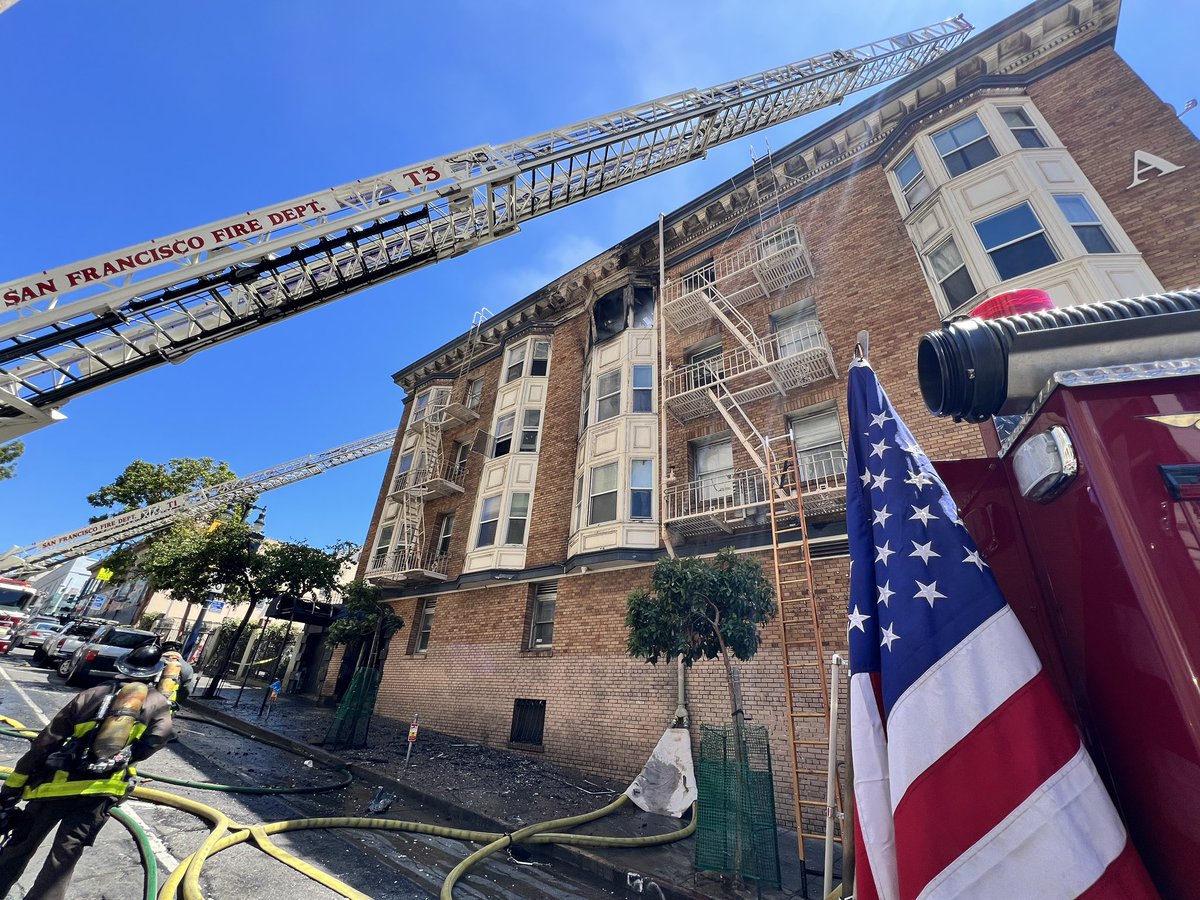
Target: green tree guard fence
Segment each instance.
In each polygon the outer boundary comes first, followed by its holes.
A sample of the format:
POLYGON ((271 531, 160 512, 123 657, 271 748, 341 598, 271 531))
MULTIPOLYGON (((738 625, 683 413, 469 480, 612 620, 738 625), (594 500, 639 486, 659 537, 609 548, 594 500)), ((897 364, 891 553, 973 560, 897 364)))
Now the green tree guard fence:
POLYGON ((697 870, 720 872, 756 881, 761 886, 780 887, 780 873, 771 763, 767 728, 760 726, 742 726, 744 763, 739 770, 735 724, 719 727, 703 725, 701 729, 700 752, 698 771, 698 820, 695 863, 697 870))
POLYGON ((350 685, 338 707, 324 740, 324 746, 334 749, 361 748, 367 745, 367 734, 382 674, 375 668, 360 668, 355 672, 350 685))

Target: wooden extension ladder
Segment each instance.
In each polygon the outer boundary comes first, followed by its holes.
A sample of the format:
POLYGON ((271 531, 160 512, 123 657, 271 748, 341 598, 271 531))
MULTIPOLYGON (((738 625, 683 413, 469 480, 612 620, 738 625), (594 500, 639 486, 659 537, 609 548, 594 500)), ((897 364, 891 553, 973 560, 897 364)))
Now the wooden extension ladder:
MULTIPOLYGON (((826 782, 828 761, 830 692, 828 669, 816 596, 798 456, 792 434, 766 441, 766 466, 772 534, 773 561, 779 608, 777 615, 784 667, 784 680, 788 713, 789 755, 800 861, 805 864, 805 838, 825 841, 824 824, 827 814, 826 782)), ((839 778, 836 804, 840 812, 842 804, 839 778)))

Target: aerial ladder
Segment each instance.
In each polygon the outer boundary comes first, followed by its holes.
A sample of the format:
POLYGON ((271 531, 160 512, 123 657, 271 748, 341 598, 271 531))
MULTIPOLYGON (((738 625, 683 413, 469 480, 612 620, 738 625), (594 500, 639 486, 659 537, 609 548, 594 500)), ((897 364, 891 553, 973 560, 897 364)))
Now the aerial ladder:
POLYGON ((387 431, 347 443, 333 449, 280 464, 238 479, 207 487, 142 508, 129 510, 78 529, 21 547, 15 547, 0 556, 0 574, 33 574, 64 561, 162 531, 183 518, 197 519, 216 514, 235 504, 250 500, 266 492, 322 473, 337 466, 392 449, 395 431, 387 431))
POLYGON ((505 145, 480 145, 78 262, 0 284, 0 443, 66 417, 58 409, 73 397, 165 363, 176 363, 203 349, 421 267, 462 254, 517 231, 525 221, 704 156, 710 148, 841 101, 845 96, 923 67, 963 40, 972 27, 961 16, 848 50, 837 50, 702 90, 692 89, 505 145))

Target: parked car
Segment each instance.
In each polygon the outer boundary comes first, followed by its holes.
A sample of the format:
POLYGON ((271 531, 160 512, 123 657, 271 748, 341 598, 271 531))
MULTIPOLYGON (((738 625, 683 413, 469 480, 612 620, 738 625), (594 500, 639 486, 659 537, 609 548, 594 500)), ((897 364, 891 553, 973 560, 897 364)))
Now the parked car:
POLYGON ((15 628, 12 633, 12 647, 16 648, 27 647, 38 647, 48 637, 52 634, 60 632, 64 626, 62 622, 57 618, 45 616, 35 616, 27 619, 15 628))
POLYGON ((106 677, 115 670, 115 661, 134 648, 159 640, 154 632, 123 626, 103 625, 92 635, 91 639, 75 650, 70 659, 61 664, 58 671, 71 686, 83 686, 93 679, 106 677))
POLYGON ((108 622, 96 619, 83 619, 69 622, 62 630, 47 637, 34 651, 31 662, 35 666, 56 667, 62 660, 69 659, 77 648, 91 638, 97 629, 108 622))

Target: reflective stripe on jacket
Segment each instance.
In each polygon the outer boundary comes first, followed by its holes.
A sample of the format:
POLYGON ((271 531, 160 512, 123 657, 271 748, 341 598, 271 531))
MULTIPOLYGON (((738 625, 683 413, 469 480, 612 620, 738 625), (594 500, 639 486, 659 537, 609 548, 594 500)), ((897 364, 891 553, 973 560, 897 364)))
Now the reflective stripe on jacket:
MULTIPOLYGON (((122 767, 103 779, 91 778, 63 770, 56 770, 50 778, 24 790, 23 799, 27 800, 60 798, 70 796, 105 794, 123 797, 127 792, 127 780, 132 767, 122 767)), ((77 724, 72 735, 77 740, 83 740, 101 724, 95 720, 77 724)), ((133 744, 146 732, 147 725, 141 722, 133 724, 126 747, 133 744)))

